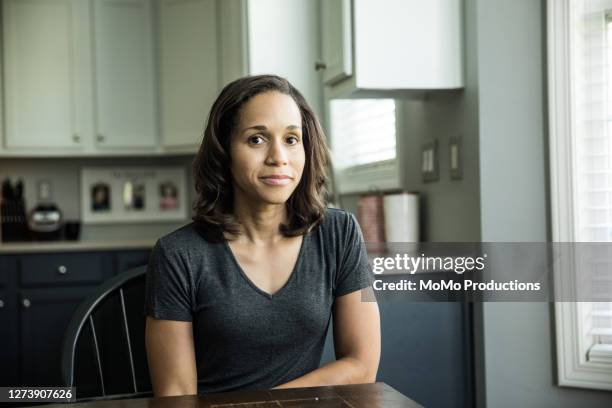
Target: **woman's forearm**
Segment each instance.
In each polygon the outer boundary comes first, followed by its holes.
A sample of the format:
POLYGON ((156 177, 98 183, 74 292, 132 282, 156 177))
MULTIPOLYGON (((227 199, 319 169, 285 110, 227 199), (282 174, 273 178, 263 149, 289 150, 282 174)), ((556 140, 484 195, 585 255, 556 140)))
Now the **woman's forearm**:
POLYGON ((275 387, 272 389, 281 388, 290 388, 305 387, 363 383, 374 382, 376 373, 372 373, 364 363, 357 359, 352 357, 344 357, 329 363, 321 367, 293 380, 275 387))

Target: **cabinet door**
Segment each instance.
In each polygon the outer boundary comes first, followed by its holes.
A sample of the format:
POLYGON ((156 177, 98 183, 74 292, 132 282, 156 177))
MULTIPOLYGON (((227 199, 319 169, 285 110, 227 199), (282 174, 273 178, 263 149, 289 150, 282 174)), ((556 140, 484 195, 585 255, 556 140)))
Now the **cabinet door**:
MULTIPOLYGON (((472 321, 473 311, 468 301, 445 302, 438 301, 418 302, 403 296, 394 296, 384 293, 376 293, 379 306, 382 336, 381 341, 381 356, 376 381, 384 382, 427 407, 444 407, 465 408, 474 406, 473 383, 472 321)), ((332 320, 327 336, 320 366, 335 360, 332 320)))
POLYGON ((267 74, 276 74, 289 80, 296 88, 300 90, 307 102, 317 115, 321 116, 321 79, 319 73, 314 70, 314 64, 321 57, 319 18, 320 11, 319 2, 310 0, 251 0, 246 3, 247 19, 246 23, 247 29, 248 73, 252 75, 267 74))
POLYGON ((93 2, 95 91, 96 119, 96 144, 98 148, 155 147, 157 138, 156 113, 156 97, 154 75, 152 8, 150 0, 97 0, 93 2))
POLYGON ((217 19, 216 0, 162 0, 159 7, 160 26, 159 31, 161 132, 163 145, 167 147, 184 146, 197 146, 200 142, 206 117, 219 91, 217 47, 217 19))
POLYGON ((19 301, 21 336, 21 351, 22 385, 35 386, 62 386, 61 373, 61 355, 63 338, 70 319, 82 300, 95 289, 95 286, 81 287, 48 288, 22 290, 19 301))
POLYGON ((351 0, 326 0, 321 2, 322 40, 322 49, 323 61, 326 66, 323 76, 325 84, 330 85, 351 76, 353 71, 352 64, 352 33, 351 4, 351 0))
POLYGON ((20 381, 18 359, 19 352, 18 343, 18 317, 16 284, 17 280, 17 259, 12 256, 0 256, 0 325, 1 329, 0 340, 0 386, 15 386, 22 385, 20 381))
POLYGON ((0 337, 0 367, 3 367, 0 371, 0 386, 15 386, 22 385, 19 378, 18 361, 18 334, 16 298, 15 291, 12 291, 0 289, 0 327, 2 327, 2 334, 0 337))
POLYGON ((4 64, 6 148, 78 148, 80 144, 75 115, 76 109, 75 99, 76 95, 74 33, 75 28, 74 5, 73 0, 7 0, 2 3, 3 7, 3 55, 4 64))

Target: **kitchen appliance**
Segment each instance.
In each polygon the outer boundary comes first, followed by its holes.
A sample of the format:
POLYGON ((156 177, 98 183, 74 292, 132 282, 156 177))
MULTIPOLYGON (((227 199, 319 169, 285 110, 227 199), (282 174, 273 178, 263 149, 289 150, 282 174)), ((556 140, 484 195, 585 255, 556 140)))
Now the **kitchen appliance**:
POLYGON ((40 203, 30 213, 28 220, 28 226, 33 240, 59 240, 61 237, 63 222, 62 213, 56 205, 52 203, 40 203))

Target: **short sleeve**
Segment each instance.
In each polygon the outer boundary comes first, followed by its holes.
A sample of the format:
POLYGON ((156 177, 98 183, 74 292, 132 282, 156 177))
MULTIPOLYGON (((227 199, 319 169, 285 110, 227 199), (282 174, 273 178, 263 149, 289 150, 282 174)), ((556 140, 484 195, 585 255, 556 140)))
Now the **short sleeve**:
POLYGON ((334 297, 338 297, 367 287, 372 285, 374 278, 373 273, 368 261, 368 256, 360 227, 353 214, 347 213, 347 218, 344 230, 345 235, 343 240, 344 244, 343 253, 336 277, 336 283, 334 291, 334 297))
POLYGON ((151 316, 157 319, 187 321, 193 321, 191 302, 191 287, 188 270, 186 270, 178 255, 169 253, 159 239, 151 252, 146 277, 145 300, 145 315, 151 316))

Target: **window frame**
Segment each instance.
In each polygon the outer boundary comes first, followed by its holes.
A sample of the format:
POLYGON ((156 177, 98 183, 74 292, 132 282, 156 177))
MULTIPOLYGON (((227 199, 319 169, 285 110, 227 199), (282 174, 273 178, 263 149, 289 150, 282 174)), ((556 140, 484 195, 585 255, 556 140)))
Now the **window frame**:
MULTIPOLYGON (((576 229, 575 191, 576 179, 574 168, 576 150, 572 136, 575 132, 575 111, 572 106, 574 93, 572 77, 572 53, 575 47, 569 26, 573 20, 571 0, 547 0, 547 46, 548 70, 549 136, 550 182, 552 242, 576 242, 576 229)), ((557 382, 559 386, 575 387, 604 390, 612 390, 612 349, 605 347, 589 347, 585 342, 581 316, 584 314, 589 302, 555 302, 554 307, 557 368, 557 382), (588 352, 593 353, 592 358, 587 358, 588 352)), ((555 295, 559 299, 576 299, 576 263, 571 253, 554 269, 555 295)))

